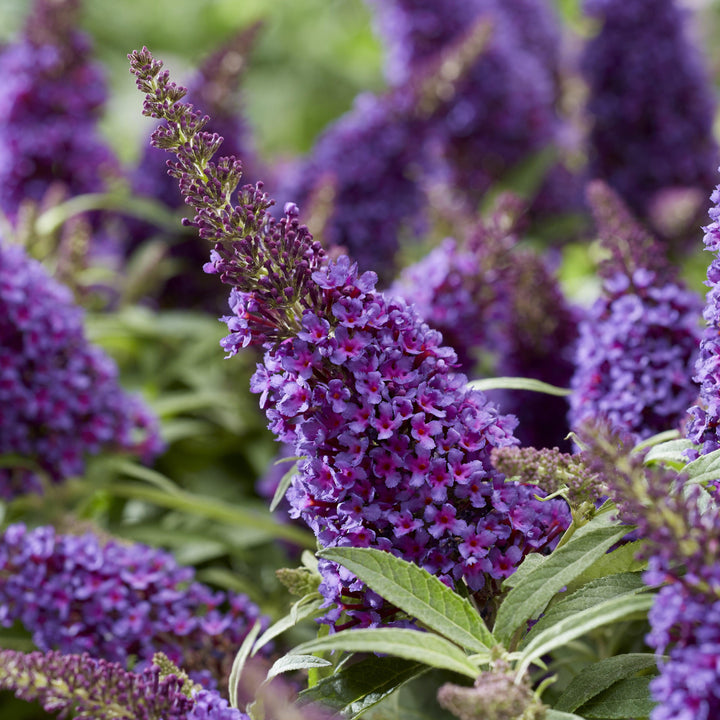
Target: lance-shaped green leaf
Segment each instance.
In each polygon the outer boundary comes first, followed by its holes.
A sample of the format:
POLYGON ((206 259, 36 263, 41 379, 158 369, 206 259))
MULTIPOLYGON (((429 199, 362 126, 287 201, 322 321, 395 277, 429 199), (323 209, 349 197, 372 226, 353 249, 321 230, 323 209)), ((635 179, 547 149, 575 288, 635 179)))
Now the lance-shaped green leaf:
POLYGON ((332 676, 322 679, 313 687, 300 693, 299 698, 300 705, 316 702, 340 714, 348 720, 353 720, 414 678, 427 671, 427 666, 421 663, 392 657, 370 657, 340 669, 332 676))
POLYGON ((554 595, 580 575, 608 550, 612 545, 629 532, 630 527, 620 527, 612 522, 610 513, 604 513, 575 532, 567 543, 553 552, 544 562, 530 572, 508 593, 499 610, 493 632, 494 636, 507 647, 516 632, 524 627, 526 621, 539 615, 545 608, 554 595))
POLYGON ((331 662, 313 655, 297 655, 293 654, 283 656, 274 663, 268 672, 266 680, 269 680, 283 673, 302 669, 332 666, 331 662))
POLYGON ((647 718, 657 705, 651 697, 648 685, 652 677, 638 677, 619 681, 584 705, 579 710, 587 720, 625 720, 629 718, 647 718))
POLYGON ((638 573, 624 573, 613 575, 590 582, 575 592, 553 604, 547 612, 540 618, 520 644, 520 648, 527 647, 541 633, 567 618, 594 607, 605 601, 621 595, 633 595, 647 588, 638 573))
POLYGON ((526 645, 519 660, 517 670, 521 677, 535 660, 581 636, 592 630, 619 620, 647 613, 653 602, 653 596, 649 594, 638 595, 626 594, 608 600, 565 618, 535 636, 533 640, 526 645))
POLYGON ((378 549, 343 547, 326 549, 319 553, 320 557, 339 563, 352 572, 378 594, 431 629, 463 647, 476 652, 481 652, 497 644, 477 611, 467 599, 460 596, 436 577, 414 564, 378 549))
POLYGON ((261 629, 260 621, 257 620, 243 641, 234 659, 228 680, 228 694, 231 706, 238 709, 238 694, 240 679, 246 662, 249 656, 254 642, 261 629))
POLYGON ((551 708, 546 711, 545 720, 585 720, 585 718, 575 714, 561 711, 551 708))
POLYGON ((410 660, 421 661, 427 665, 460 673, 474 679, 479 675, 478 669, 458 647, 447 640, 432 633, 400 628, 368 628, 342 631, 328 636, 303 643, 292 650, 290 654, 307 654, 332 650, 340 650, 348 652, 361 652, 382 653, 410 660))
POLYGON ((684 467, 687 463, 686 451, 693 447, 693 443, 686 439, 676 439, 656 445, 650 449, 643 460, 647 464, 655 462, 664 464, 679 469, 684 467))
POLYGON ((631 677, 637 673, 657 668, 658 660, 654 654, 646 653, 629 653, 604 659, 585 668, 573 679, 555 704, 556 709, 569 712, 575 711, 593 698, 609 688, 617 682, 631 677))
POLYGON ((297 471, 297 461, 301 459, 304 456, 294 456, 292 457, 283 458, 275 462, 276 465, 282 463, 292 462, 292 464, 284 474, 274 494, 269 508, 271 513, 275 510, 281 502, 290 486, 292 479, 297 471))
POLYGON ((523 390, 537 392, 557 396, 569 396, 572 392, 570 389, 562 388, 531 378, 517 377, 498 377, 494 378, 486 378, 469 381, 468 386, 473 389, 483 391, 500 389, 523 390))
POLYGON ((712 452, 706 455, 702 455, 695 460, 686 465, 683 469, 683 473, 687 474, 691 483, 700 483, 720 479, 720 449, 712 452))

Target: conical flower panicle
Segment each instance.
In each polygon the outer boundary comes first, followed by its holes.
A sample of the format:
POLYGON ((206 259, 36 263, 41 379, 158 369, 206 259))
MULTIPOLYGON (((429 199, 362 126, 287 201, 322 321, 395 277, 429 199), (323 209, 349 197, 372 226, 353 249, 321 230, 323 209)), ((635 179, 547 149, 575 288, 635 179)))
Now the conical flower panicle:
MULTIPOLYGON (((296 456, 303 456, 288 495, 295 516, 302 517, 315 532, 322 546, 352 545, 377 547, 414 561, 451 583, 464 579, 483 604, 528 552, 548 550, 570 521, 564 501, 539 502, 533 498, 536 489, 505 482, 489 463, 489 449, 513 443, 514 419, 500 415, 480 392, 468 391, 465 376, 453 373, 456 355, 405 303, 376 292, 374 273, 361 274, 347 256, 330 263, 296 218, 297 208, 289 206, 283 219, 275 222, 267 213, 268 201, 259 189, 243 188, 235 206, 229 201, 237 180, 238 161, 209 162, 217 138, 201 132, 203 123, 191 107, 178 102, 183 95, 146 51, 131 55, 133 71, 146 95, 146 113, 167 119, 169 125, 155 134, 155 141, 177 153, 179 161, 171 166, 190 205, 197 211, 193 223, 215 244, 210 267, 232 286, 228 336, 222 343, 230 355, 249 344, 262 344, 267 351, 251 382, 278 440, 294 445, 296 456)), ((337 625, 344 610, 351 624, 375 625, 394 617, 395 611, 351 575, 332 563, 321 562, 322 591, 330 608, 325 620, 337 625)))

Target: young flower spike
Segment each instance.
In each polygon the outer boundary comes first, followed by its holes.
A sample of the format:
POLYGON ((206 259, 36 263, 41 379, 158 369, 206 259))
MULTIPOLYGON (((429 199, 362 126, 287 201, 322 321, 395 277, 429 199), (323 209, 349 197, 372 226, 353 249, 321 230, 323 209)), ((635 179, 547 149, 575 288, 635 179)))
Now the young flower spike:
POLYGON ((219 593, 193 580, 194 569, 179 566, 168 552, 142 545, 111 540, 103 543, 93 534, 59 536, 51 526, 30 530, 18 524, 9 526, 0 538, 0 625, 7 627, 19 622, 32 636, 33 641, 40 650, 58 650, 63 653, 87 653, 125 666, 131 658, 146 667, 156 652, 162 652, 202 683, 213 687, 226 681, 234 655, 254 622, 260 618, 259 609, 244 595, 219 593))
POLYGON ((589 86, 588 113, 590 117, 590 177, 605 180, 640 219, 647 220, 653 201, 661 190, 672 188, 693 188, 704 192, 714 184, 714 172, 718 162, 718 148, 713 136, 713 122, 716 107, 715 94, 699 53, 687 34, 686 11, 674 0, 584 0, 585 13, 599 22, 600 30, 586 45, 581 60, 582 69, 589 86))
POLYGON ((249 720, 247 715, 229 706, 227 702, 215 692, 196 687, 188 688, 186 682, 176 675, 165 675, 155 666, 148 668, 141 673, 128 672, 122 665, 94 658, 86 654, 62 654, 58 652, 42 652, 25 653, 2 649, 0 653, 0 689, 13 691, 19 699, 39 702, 47 712, 59 712, 61 717, 91 717, 95 720, 249 720))
POLYGON ((119 174, 117 160, 99 134, 97 125, 106 95, 101 69, 90 61, 90 40, 76 27, 80 0, 36 0, 24 28, 21 38, 0 49, 0 72, 3 78, 0 88, 0 210, 13 221, 22 200, 40 201, 52 183, 61 183, 70 195, 103 191, 105 176, 119 174))
MULTIPOLYGON (((177 153, 178 161, 170 166, 196 216, 191 222, 215 245, 208 268, 232 286, 230 303, 233 314, 226 318, 231 333, 222 343, 231 356, 249 344, 262 346, 266 353, 251 382, 277 439, 294 446, 294 454, 302 458, 287 496, 295 514, 311 526, 322 546, 374 546, 412 560, 451 583, 464 579, 483 606, 528 551, 543 551, 551 546, 568 524, 565 502, 533 500, 536 489, 505 482, 489 465, 490 448, 514 443, 514 419, 500 415, 481 393, 467 390, 464 376, 452 372, 456 356, 405 302, 376 292, 374 273, 358 274, 356 265, 343 255, 332 263, 297 219, 297 207, 288 203, 281 221, 267 213, 270 202, 258 187, 243 187, 234 206, 231 199, 239 178, 239 162, 231 158, 209 163, 220 139, 202 131, 204 121, 191 107, 179 102, 183 94, 145 49, 130 56, 140 89, 146 93, 145 113, 169 121, 154 136, 154 142, 177 153)), ((322 591, 330 607, 326 620, 336 625, 344 609, 353 624, 378 624, 396 613, 348 572, 321 560, 322 591)))
POLYGON ((126 394, 118 384, 116 365, 101 349, 89 343, 84 332, 82 310, 74 304, 70 291, 55 281, 38 261, 29 258, 21 247, 0 240, 0 455, 9 454, 20 457, 19 467, 0 467, 0 497, 7 500, 19 494, 42 491, 40 478, 43 474, 52 482, 60 482, 69 477, 82 474, 86 455, 96 454, 103 450, 129 451, 149 461, 162 450, 156 419, 138 398, 126 394))
POLYGON ((571 426, 577 427, 590 419, 605 418, 616 428, 628 431, 639 439, 679 426, 685 417, 687 408, 697 396, 697 387, 692 381, 692 372, 700 341, 699 318, 702 305, 700 298, 686 288, 666 260, 663 248, 634 221, 619 199, 608 186, 599 181, 590 186, 589 197, 595 213, 601 240, 611 256, 599 267, 603 282, 602 293, 581 323, 572 388, 570 418, 571 426))

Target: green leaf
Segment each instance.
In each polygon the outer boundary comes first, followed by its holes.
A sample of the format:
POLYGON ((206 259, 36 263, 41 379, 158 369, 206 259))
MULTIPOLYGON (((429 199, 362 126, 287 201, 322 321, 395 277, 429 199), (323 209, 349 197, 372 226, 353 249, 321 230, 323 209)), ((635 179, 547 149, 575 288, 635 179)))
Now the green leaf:
POLYGON ((285 616, 277 621, 272 625, 259 637, 252 650, 253 655, 260 649, 273 639, 303 620, 307 618, 316 616, 320 611, 323 600, 318 593, 314 594, 301 599, 294 603, 289 613, 285 616))
POLYGON ((228 695, 230 703, 232 707, 238 709, 238 691, 240 678, 246 661, 250 654, 251 649, 261 628, 260 621, 257 620, 243 641, 234 659, 228 679, 228 695))
POLYGON ((696 483, 701 483, 720 478, 720 449, 712 452, 706 455, 702 455, 688 464, 683 468, 683 472, 689 476, 691 482, 696 483))
POLYGON ((497 377, 473 380, 468 383, 468 387, 475 390, 484 391, 500 389, 523 390, 537 392, 561 397, 568 396, 573 392, 569 389, 561 388, 532 378, 516 377, 497 377))
POLYGON ((275 492, 269 507, 270 512, 273 512, 281 502, 291 483, 291 481, 297 470, 297 461, 303 458, 301 455, 296 457, 283 458, 280 460, 276 461, 275 465, 284 462, 294 462, 291 467, 283 476, 275 492))
POLYGON ((637 595, 626 593, 600 603, 583 611, 575 613, 558 621, 545 630, 537 634, 524 648, 518 663, 517 672, 521 677, 534 661, 592 630, 619 620, 646 613, 652 605, 654 598, 652 594, 637 595))
POLYGON ((534 570, 546 560, 548 556, 537 553, 529 553, 522 561, 514 573, 504 580, 502 584, 503 589, 510 589, 518 584, 528 575, 530 571, 534 570))
POLYGON ((532 643, 537 636, 561 621, 594 607, 605 601, 621 595, 633 595, 647 588, 639 574, 624 573, 602 578, 590 582, 568 596, 561 599, 550 607, 548 611, 540 618, 520 644, 521 649, 532 643))
POLYGON ((578 715, 572 713, 564 712, 551 708, 546 711, 545 720, 584 720, 586 719, 578 715))
POLYGON ((678 430, 674 429, 656 434, 639 443, 633 447, 632 451, 633 453, 642 452, 650 448, 672 440, 680 439, 680 434, 678 430))
POLYGON ((330 677, 322 679, 313 687, 300 693, 299 700, 301 705, 316 702, 340 714, 349 720, 354 720, 371 707, 375 705, 409 681, 427 671, 427 666, 417 662, 399 659, 394 657, 370 657, 359 662, 344 667, 330 677))
POLYGON ((107 488, 108 492, 121 497, 131 498, 215 520, 233 525, 242 525, 266 531, 274 538, 288 540, 303 547, 312 549, 316 548, 316 539, 312 534, 298 527, 280 524, 269 514, 265 508, 258 505, 256 509, 235 506, 221 501, 180 490, 171 493, 155 488, 151 488, 136 484, 112 483, 107 488))
POLYGON ((345 630, 328 636, 303 643, 292 650, 290 654, 306 654, 331 650, 342 650, 348 652, 361 652, 382 653, 410 660, 420 660, 427 665, 453 671, 475 679, 479 673, 478 669, 456 645, 441 637, 431 633, 401 628, 368 628, 345 630))
POLYGON ((629 718, 647 718, 657 704, 652 700, 648 686, 653 677, 638 677, 619 681, 584 705, 579 710, 588 720, 625 720, 629 718))
POLYGON ((352 572, 374 591, 431 629, 463 647, 476 652, 487 650, 497 644, 477 611, 467 599, 461 597, 436 577, 414 564, 377 549, 343 547, 326 549, 317 554, 321 557, 336 562, 352 572))
POLYGON ((579 708, 597 695, 609 688, 617 682, 630 677, 637 673, 657 668, 657 659, 654 654, 646 653, 630 653, 604 659, 585 668, 573 679, 555 704, 557 709, 571 712, 579 708))
POLYGON ((283 673, 302 669, 333 666, 328 660, 311 655, 296 655, 286 655, 277 660, 272 666, 268 672, 266 680, 269 680, 283 673))
POLYGON ((493 633, 498 640, 507 647, 517 631, 523 628, 528 619, 537 617, 545 608, 554 595, 580 575, 608 550, 612 545, 629 532, 630 528, 626 526, 619 528, 611 519, 611 513, 603 513, 576 531, 567 543, 553 552, 545 561, 526 575, 508 594, 499 609, 493 633))
POLYGON ((573 591, 579 587, 593 580, 623 573, 631 573, 643 570, 647 567, 647 561, 635 558, 646 544, 644 539, 626 543, 615 549, 610 553, 606 553, 599 558, 585 571, 568 586, 568 591, 573 591))
POLYGON ((687 463, 686 451, 694 446, 692 442, 686 439, 675 439, 652 447, 645 456, 644 460, 645 464, 658 463, 669 465, 677 469, 683 468, 687 463))

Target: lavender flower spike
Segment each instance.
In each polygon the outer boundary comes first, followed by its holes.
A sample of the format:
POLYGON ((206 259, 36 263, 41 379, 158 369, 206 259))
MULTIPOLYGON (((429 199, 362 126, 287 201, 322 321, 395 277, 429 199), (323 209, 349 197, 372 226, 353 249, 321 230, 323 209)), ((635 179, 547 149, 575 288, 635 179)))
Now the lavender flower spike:
POLYGON ((9 526, 0 538, 0 626, 10 627, 17 622, 32 634, 33 643, 41 650, 57 649, 65 653, 86 653, 125 665, 131 657, 147 667, 156 652, 161 652, 192 673, 192 677, 210 686, 226 681, 234 654, 252 625, 260 616, 259 610, 245 595, 219 593, 193 580, 194 569, 179 566, 168 552, 142 545, 110 541, 104 544, 94 535, 58 535, 52 527, 41 527, 31 530, 20 524, 9 526))
POLYGON ((157 420, 138 398, 126 394, 118 384, 116 364, 99 348, 90 344, 85 336, 82 310, 75 305, 68 288, 54 281, 40 263, 28 257, 21 247, 7 244, 0 238, 0 455, 13 454, 32 465, 28 468, 0 467, 0 498, 8 500, 19 494, 42 491, 41 476, 46 475, 51 482, 58 483, 84 471, 85 457, 105 450, 128 451, 150 460, 160 452, 163 445, 159 437, 157 420))
POLYGON ((686 409, 697 396, 697 388, 692 381, 692 371, 700 341, 698 323, 701 305, 700 298, 686 288, 666 260, 661 245, 636 223, 611 189, 600 181, 590 186, 590 202, 594 209, 602 241, 611 257, 599 267, 603 282, 602 294, 581 323, 575 370, 572 380, 570 420, 573 428, 595 418, 605 418, 616 428, 628 431, 640 439, 679 426, 686 415, 686 409))
POLYGON ((97 659, 87 655, 64 655, 58 652, 35 652, 27 654, 11 650, 0 650, 0 689, 13 691, 18 698, 29 701, 38 701, 47 712, 60 712, 60 717, 91 717, 95 720, 247 720, 248 716, 232 707, 215 692, 196 688, 189 690, 181 678, 174 675, 164 676, 157 667, 149 668, 140 674, 129 672, 119 664, 97 659))
MULTIPOLYGON (((222 343, 230 355, 249 344, 262 345, 266 353, 251 382, 278 440, 294 445, 294 454, 302 458, 288 494, 294 517, 303 517, 324 547, 346 545, 377 547, 414 561, 452 584, 464 580, 484 606, 526 553, 550 548, 570 521, 565 503, 534 501, 534 488, 508 483, 489 465, 490 448, 513 444, 514 419, 500 415, 481 393, 467 390, 465 376, 452 372, 457 356, 404 302, 376 292, 374 273, 359 274, 347 256, 331 263, 298 220, 296 206, 286 206, 284 219, 276 222, 267 212, 269 202, 258 188, 242 188, 236 207, 230 202, 240 169, 237 160, 208 161, 219 139, 202 131, 202 122, 192 108, 179 102, 183 95, 146 51, 131 55, 133 73, 138 74, 138 86, 147 93, 146 113, 168 120, 168 126, 155 134, 155 142, 176 152, 179 161, 171 165, 189 204, 197 211, 193 223, 215 246, 209 268, 232 286, 230 302, 233 314, 226 319, 231 333, 222 343)), ((332 562, 321 561, 322 591, 331 609, 325 620, 337 625, 344 610, 351 624, 375 625, 396 618, 397 611, 332 562)))

